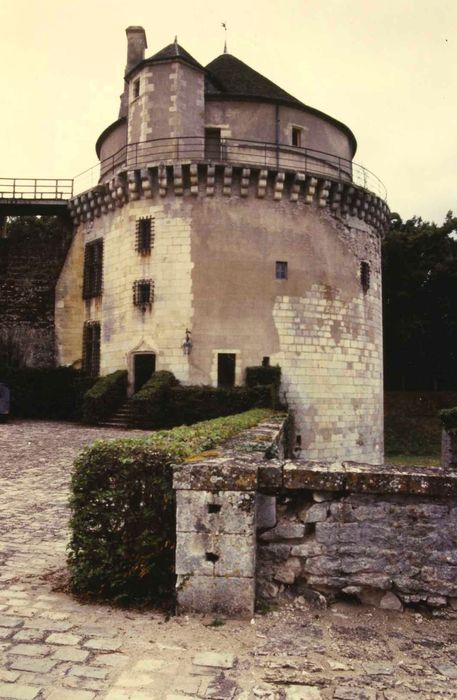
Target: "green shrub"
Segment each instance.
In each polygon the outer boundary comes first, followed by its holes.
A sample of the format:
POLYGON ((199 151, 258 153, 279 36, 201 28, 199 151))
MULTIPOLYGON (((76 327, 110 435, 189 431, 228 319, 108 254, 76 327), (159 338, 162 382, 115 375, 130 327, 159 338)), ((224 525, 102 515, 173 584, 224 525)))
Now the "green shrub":
POLYGON ((165 371, 157 371, 152 376, 140 390, 131 398, 130 403, 131 410, 130 417, 132 424, 137 427, 154 428, 158 428, 163 427, 169 424, 167 416, 168 390, 179 383, 171 372, 165 371))
POLYGON ((90 424, 96 424, 113 413, 122 403, 126 399, 128 375, 127 371, 123 370, 119 370, 109 374, 98 378, 93 386, 85 393, 83 401, 83 422, 90 424))
POLYGON ((86 376, 81 371, 70 368, 21 368, 1 367, 0 372, 0 380, 9 386, 11 394, 11 415, 23 418, 39 418, 57 420, 80 420, 84 393, 94 384, 94 379, 86 376))
POLYGON ((278 366, 265 366, 252 366, 246 368, 246 385, 249 387, 260 385, 268 385, 272 384, 279 388, 281 377, 281 368, 278 366))
POLYGON ((243 414, 174 429, 159 431, 144 439, 99 441, 81 453, 75 463, 71 486, 71 538, 69 547, 70 587, 74 593, 91 598, 114 599, 121 602, 150 601, 157 603, 162 596, 172 596, 174 588, 175 514, 171 464, 208 449, 271 416, 273 411, 257 409, 243 414))
POLYGON ((172 484, 171 455, 156 449, 145 441, 118 440, 109 442, 99 441, 77 459, 72 480, 72 507, 70 553, 71 589, 78 594, 120 600, 151 599, 169 591, 173 584, 173 575, 175 514, 172 484))
POLYGON ((167 417, 169 425, 192 424, 201 421, 243 412, 253 408, 270 408, 274 405, 270 386, 219 388, 207 386, 178 386, 170 389, 168 394, 167 417))
POLYGON ((441 410, 439 414, 443 426, 447 429, 457 429, 457 407, 449 409, 441 410))

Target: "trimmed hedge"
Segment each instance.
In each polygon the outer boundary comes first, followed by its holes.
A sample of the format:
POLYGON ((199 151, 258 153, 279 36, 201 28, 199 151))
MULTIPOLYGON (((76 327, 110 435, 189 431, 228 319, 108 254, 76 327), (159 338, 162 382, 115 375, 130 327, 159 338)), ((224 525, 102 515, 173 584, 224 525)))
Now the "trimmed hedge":
POLYGON ((9 386, 11 394, 11 415, 23 418, 36 418, 73 421, 81 419, 83 396, 93 384, 95 380, 72 368, 21 368, 1 367, 0 372, 0 381, 9 386))
POLYGON ((260 385, 268 385, 272 384, 279 388, 281 377, 281 369, 279 365, 275 366, 265 366, 252 366, 246 368, 246 384, 248 387, 252 387, 260 385))
POLYGON ((157 371, 153 375, 146 383, 131 399, 129 403, 131 411, 130 418, 132 425, 139 427, 154 428, 164 427, 170 424, 167 416, 168 390, 179 383, 172 373, 168 371, 157 371))
POLYGON ((439 414, 442 424, 446 429, 457 429, 457 407, 453 408, 440 411, 439 414))
POLYGON ((119 602, 159 602, 165 598, 169 601, 174 591, 175 510, 171 465, 204 450, 208 449, 271 416, 272 410, 254 410, 246 413, 167 431, 159 431, 144 439, 99 441, 82 452, 76 460, 71 485, 71 538, 69 548, 70 587, 73 592, 88 598, 114 599, 119 602))
POLYGON ((170 425, 191 424, 204 420, 209 420, 221 416, 225 416, 243 412, 255 408, 271 408, 273 404, 272 390, 270 386, 219 388, 207 386, 177 386, 170 389, 168 394, 167 417, 170 425))
POLYGON ((85 393, 83 401, 83 422, 90 424, 96 424, 113 413, 122 403, 126 399, 127 391, 128 373, 124 370, 119 370, 109 374, 98 378, 93 386, 85 393))

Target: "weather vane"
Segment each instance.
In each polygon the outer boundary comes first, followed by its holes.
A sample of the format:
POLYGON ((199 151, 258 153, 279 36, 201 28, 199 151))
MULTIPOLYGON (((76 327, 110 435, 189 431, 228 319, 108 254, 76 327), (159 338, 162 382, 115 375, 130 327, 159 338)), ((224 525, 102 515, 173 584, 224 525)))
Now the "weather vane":
POLYGON ((227 26, 226 22, 222 22, 221 25, 224 29, 225 35, 224 48, 224 52, 226 55, 227 51, 227 26))

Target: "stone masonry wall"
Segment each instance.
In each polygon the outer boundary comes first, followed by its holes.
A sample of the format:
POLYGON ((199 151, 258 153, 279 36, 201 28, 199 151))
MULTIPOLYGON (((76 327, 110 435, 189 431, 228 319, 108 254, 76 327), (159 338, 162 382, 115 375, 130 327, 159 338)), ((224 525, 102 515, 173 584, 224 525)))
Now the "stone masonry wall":
POLYGON ((283 418, 278 416, 244 433, 208 457, 175 467, 174 486, 177 492, 177 540, 178 606, 180 610, 246 616, 254 610, 254 600, 271 602, 283 597, 332 598, 343 595, 357 597, 364 603, 399 610, 406 604, 424 603, 432 607, 457 606, 457 473, 447 467, 424 467, 376 466, 351 462, 323 462, 283 459, 284 431, 283 418))
POLYGON ((457 499, 435 498, 405 495, 395 496, 352 494, 346 496, 330 493, 304 491, 294 496, 283 498, 277 509, 277 525, 259 535, 257 579, 259 597, 270 600, 282 595, 301 595, 312 589, 325 593, 343 593, 356 596, 363 602, 379 604, 383 607, 401 607, 402 603, 414 603, 425 602, 432 606, 457 605, 457 499))
POLYGON ((0 362, 18 366, 39 367, 53 367, 55 362, 54 305, 55 286, 71 240, 71 232, 55 225, 47 230, 40 230, 29 225, 20 226, 20 221, 10 225, 8 237, 0 239, 0 362))

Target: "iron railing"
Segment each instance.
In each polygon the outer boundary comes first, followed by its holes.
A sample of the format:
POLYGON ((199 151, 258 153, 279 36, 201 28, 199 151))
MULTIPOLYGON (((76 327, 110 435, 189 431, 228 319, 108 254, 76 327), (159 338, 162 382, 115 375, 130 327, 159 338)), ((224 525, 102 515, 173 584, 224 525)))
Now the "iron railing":
POLYGON ((73 179, 58 179, 42 178, 38 179, 26 178, 0 178, 0 200, 35 200, 52 201, 61 200, 65 201, 69 199, 73 196, 73 179))
POLYGON ((361 165, 336 155, 313 149, 295 147, 290 145, 239 139, 206 140, 204 136, 190 137, 174 137, 137 142, 124 146, 112 155, 75 177, 75 194, 80 193, 98 184, 107 180, 119 171, 181 163, 200 162, 284 171, 297 171, 342 182, 350 182, 372 192, 385 201, 387 194, 385 186, 373 173, 361 165))

